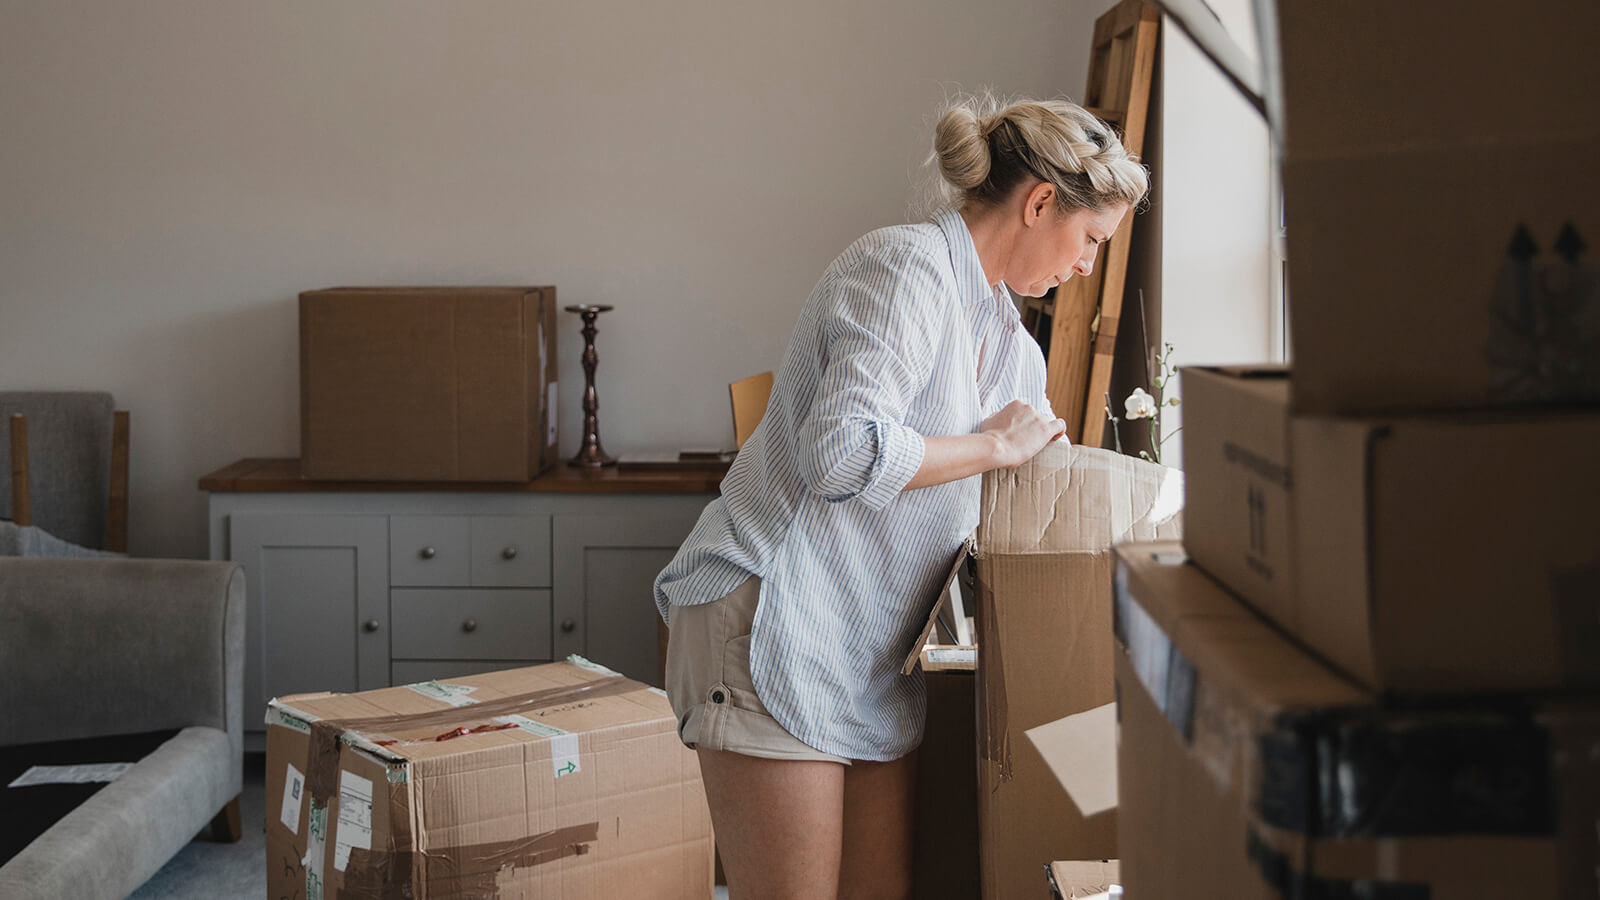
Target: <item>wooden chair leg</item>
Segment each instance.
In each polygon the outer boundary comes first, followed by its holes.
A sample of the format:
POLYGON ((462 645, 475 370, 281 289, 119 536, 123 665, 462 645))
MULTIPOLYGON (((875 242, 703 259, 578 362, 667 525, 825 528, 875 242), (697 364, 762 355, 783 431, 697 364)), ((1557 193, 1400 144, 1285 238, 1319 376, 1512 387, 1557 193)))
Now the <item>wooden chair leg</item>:
POLYGON ((241 803, 241 796, 236 796, 220 811, 212 821, 210 827, 212 840, 220 842, 239 842, 242 838, 241 803))
POLYGON ((26 417, 21 414, 12 414, 10 421, 10 438, 12 493, 12 521, 19 526, 31 526, 31 510, 29 488, 29 470, 27 428, 26 417))
POLYGON ((123 553, 127 552, 129 460, 129 412, 117 410, 114 414, 112 450, 109 485, 105 543, 104 548, 109 551, 123 553))

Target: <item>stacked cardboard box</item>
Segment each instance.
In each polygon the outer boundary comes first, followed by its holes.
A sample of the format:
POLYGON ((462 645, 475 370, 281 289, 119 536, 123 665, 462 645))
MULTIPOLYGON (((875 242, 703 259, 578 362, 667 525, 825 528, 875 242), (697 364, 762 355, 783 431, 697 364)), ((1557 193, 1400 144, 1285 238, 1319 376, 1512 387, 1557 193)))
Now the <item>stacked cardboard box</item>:
POLYGON ((266 851, 269 894, 274 897, 411 897, 585 898, 646 897, 702 900, 712 892, 713 838, 697 760, 680 742, 665 694, 574 656, 566 662, 352 694, 301 695, 273 700, 267 716, 266 851))
POLYGON ((1537 694, 1396 704, 1328 666, 1187 560, 1180 545, 1170 542, 1120 545, 1116 589, 1117 676, 1120 702, 1121 874, 1130 896, 1204 898, 1418 898, 1468 900, 1514 897, 1594 897, 1600 856, 1593 826, 1600 814, 1600 701, 1537 694))
POLYGON ((1034 745, 1022 737, 1027 729, 1108 704, 1113 700, 1111 620, 1112 544, 1122 541, 1181 537, 1182 475, 1176 471, 1103 450, 1052 444, 1028 463, 1013 470, 998 470, 984 475, 979 526, 972 545, 977 629, 977 736, 979 856, 984 900, 1050 897, 1044 867, 1055 860, 1115 858, 1117 831, 1115 808, 1085 814, 1070 799, 1034 745))

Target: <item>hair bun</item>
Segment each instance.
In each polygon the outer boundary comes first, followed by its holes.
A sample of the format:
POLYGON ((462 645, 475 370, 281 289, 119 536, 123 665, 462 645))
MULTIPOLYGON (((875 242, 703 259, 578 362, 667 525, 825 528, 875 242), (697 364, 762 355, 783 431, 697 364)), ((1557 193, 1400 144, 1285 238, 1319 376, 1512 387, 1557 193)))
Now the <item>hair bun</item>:
POLYGON ((986 131, 978 111, 966 103, 958 103, 945 111, 935 127, 934 152, 938 161, 940 173, 946 182, 959 191, 967 192, 983 184, 990 171, 991 160, 986 131))

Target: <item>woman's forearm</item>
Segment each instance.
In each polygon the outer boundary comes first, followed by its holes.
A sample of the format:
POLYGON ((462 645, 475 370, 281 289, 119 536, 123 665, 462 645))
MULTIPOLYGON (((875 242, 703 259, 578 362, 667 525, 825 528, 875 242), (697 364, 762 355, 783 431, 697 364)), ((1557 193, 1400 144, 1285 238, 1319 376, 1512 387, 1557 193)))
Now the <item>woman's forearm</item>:
POLYGON ((1049 417, 1020 401, 1014 401, 981 424, 977 433, 962 435, 924 437, 924 454, 919 468, 902 490, 911 490, 955 481, 997 468, 1018 466, 1034 456, 1045 444, 1064 437, 1066 424, 1062 419, 1049 417))
POLYGON ((975 433, 964 435, 924 437, 924 454, 920 467, 903 490, 911 490, 956 481, 1001 466, 1001 443, 993 434, 975 433))

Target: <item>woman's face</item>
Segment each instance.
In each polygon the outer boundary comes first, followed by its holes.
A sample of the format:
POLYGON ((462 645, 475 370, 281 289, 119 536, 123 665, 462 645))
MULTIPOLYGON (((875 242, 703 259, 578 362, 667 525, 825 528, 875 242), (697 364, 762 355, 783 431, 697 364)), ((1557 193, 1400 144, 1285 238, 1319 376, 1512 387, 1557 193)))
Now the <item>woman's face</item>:
POLYGON ((1029 205, 1024 211, 1023 225, 1014 245, 1004 280, 1015 292, 1032 297, 1039 297, 1074 274, 1085 276, 1091 273, 1097 252, 1116 230, 1127 210, 1127 204, 1117 204, 1105 210, 1078 209, 1062 215, 1057 209, 1052 192, 1035 191, 1029 195, 1029 205), (1046 203, 1035 203, 1036 198, 1045 199, 1046 203))

